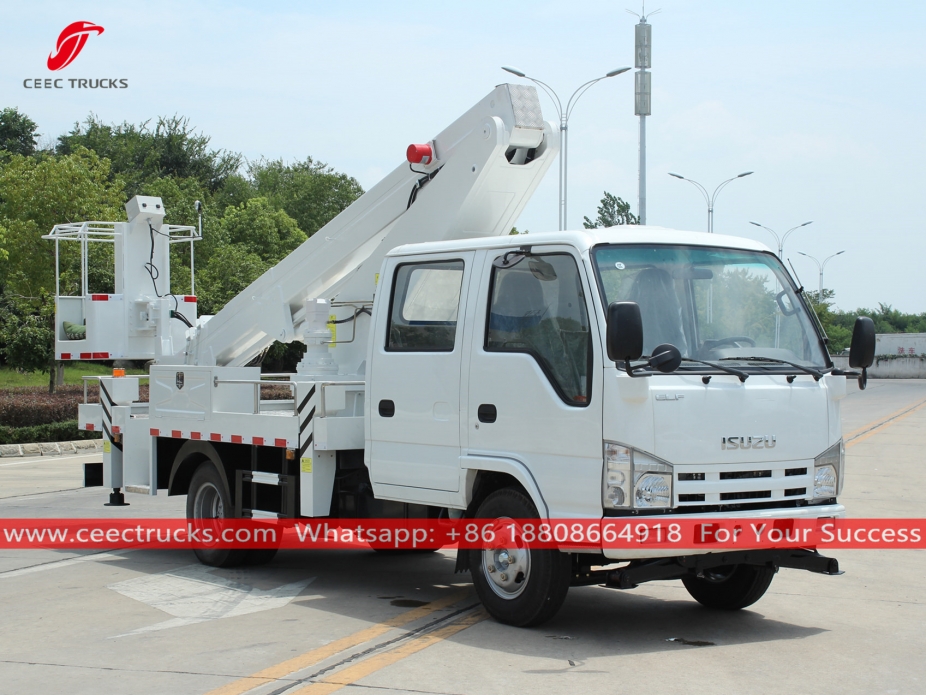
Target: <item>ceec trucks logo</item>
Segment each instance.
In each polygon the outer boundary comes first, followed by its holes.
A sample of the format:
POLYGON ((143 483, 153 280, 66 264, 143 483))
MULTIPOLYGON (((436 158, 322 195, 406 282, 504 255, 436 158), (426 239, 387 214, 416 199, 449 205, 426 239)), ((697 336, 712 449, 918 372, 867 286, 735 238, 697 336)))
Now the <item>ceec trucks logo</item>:
MULTIPOLYGON (((98 36, 104 32, 104 27, 88 21, 76 21, 66 26, 58 36, 54 51, 48 55, 46 63, 48 70, 55 72, 63 70, 73 63, 83 50, 90 36, 98 36)), ((27 89, 117 89, 124 89, 129 86, 127 78, 115 78, 110 75, 97 75, 93 77, 31 77, 23 80, 23 87, 27 89)))
POLYGON ((99 35, 104 32, 104 27, 85 21, 76 21, 64 28, 58 37, 55 49, 48 57, 47 66, 49 70, 58 71, 70 65, 79 55, 91 34, 99 35))

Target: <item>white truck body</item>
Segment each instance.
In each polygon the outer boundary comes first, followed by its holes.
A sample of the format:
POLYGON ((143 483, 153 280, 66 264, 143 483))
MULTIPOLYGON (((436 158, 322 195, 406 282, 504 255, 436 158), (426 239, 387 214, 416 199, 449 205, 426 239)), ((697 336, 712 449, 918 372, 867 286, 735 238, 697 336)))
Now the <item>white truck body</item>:
MULTIPOLYGON (((846 394, 846 375, 834 374, 822 340, 796 285, 769 249, 752 240, 644 226, 508 236, 508 232, 559 150, 554 127, 542 121, 534 89, 502 84, 433 140, 423 161, 402 165, 212 317, 200 317, 179 342, 164 297, 126 296, 124 302, 164 304, 149 332, 162 342, 114 356, 158 356, 150 371, 150 403, 138 403, 136 378, 101 378, 101 403, 80 406, 80 426, 105 432, 104 485, 131 492, 185 494, 195 467, 209 460, 219 470, 238 516, 323 517, 345 512, 338 472, 361 471, 377 501, 439 508, 452 515, 473 514, 492 481, 521 489, 542 519, 661 515, 666 520, 703 516, 834 517, 845 514, 836 498, 843 476, 839 402, 846 394), (642 307, 645 355, 656 355, 655 334, 668 335, 687 361, 669 373, 608 358, 608 305, 629 299, 642 307), (303 340, 309 349, 296 374, 262 376, 258 366, 246 366, 274 340, 303 340), (266 508, 243 500, 242 485, 279 487, 282 493, 266 508), (261 389, 271 385, 291 390, 288 400, 264 400, 261 389), (724 334, 730 326, 753 333, 724 334)), ((117 244, 144 247, 161 221, 145 215, 137 199, 117 244)), ((671 554, 661 550, 603 551, 604 559, 631 561, 671 554)), ((120 276, 137 275, 143 255, 134 254, 120 276)), ((61 239, 68 230, 56 228, 50 238, 61 239)), ((77 299, 60 297, 60 308, 77 299)))

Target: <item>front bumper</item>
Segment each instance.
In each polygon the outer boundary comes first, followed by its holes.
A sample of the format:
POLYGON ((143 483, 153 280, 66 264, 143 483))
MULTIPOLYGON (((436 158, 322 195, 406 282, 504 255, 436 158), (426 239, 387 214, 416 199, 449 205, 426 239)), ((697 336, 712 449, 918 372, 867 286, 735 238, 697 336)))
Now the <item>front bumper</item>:
MULTIPOLYGON (((602 523, 633 523, 646 520, 652 522, 656 521, 665 525, 678 521, 690 522, 700 520, 747 518, 754 519, 787 519, 844 518, 846 509, 840 503, 820 505, 769 509, 755 509, 709 513, 681 514, 669 514, 652 517, 625 516, 619 517, 602 517, 602 523)), ((629 549, 610 549, 604 548, 602 553, 606 558, 614 560, 630 560, 679 556, 679 548, 627 550, 629 549)), ((684 555, 697 555, 718 552, 714 549, 684 548, 684 555)))

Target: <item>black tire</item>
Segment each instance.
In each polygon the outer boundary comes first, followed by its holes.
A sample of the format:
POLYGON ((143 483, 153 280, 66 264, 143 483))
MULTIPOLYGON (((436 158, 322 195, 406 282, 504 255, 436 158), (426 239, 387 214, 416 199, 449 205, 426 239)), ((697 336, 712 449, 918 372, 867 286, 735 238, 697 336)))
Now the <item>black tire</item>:
MULTIPOLYGON (((571 582, 571 556, 556 550, 531 550, 527 547, 469 550, 469 565, 477 594, 488 613, 499 622, 518 627, 536 626, 552 618, 563 604, 571 582), (513 563, 507 564, 510 550, 514 557, 513 563)), ((520 489, 506 488, 492 493, 480 504, 476 517, 485 520, 510 519, 538 519, 539 515, 531 499, 520 489)))
MULTIPOLYGON (((221 518, 230 518, 233 514, 233 506, 224 482, 212 461, 203 461, 192 476, 187 496, 186 517, 191 520, 199 520, 221 518)), ((227 568, 245 564, 248 559, 249 551, 234 549, 210 549, 200 548, 193 551, 201 563, 210 566, 227 568)))
POLYGON ((763 596, 769 587, 775 574, 775 569, 771 567, 751 565, 728 565, 704 571, 702 578, 693 574, 683 577, 682 581, 689 594, 700 603, 708 608, 724 610, 738 610, 753 604, 763 596))

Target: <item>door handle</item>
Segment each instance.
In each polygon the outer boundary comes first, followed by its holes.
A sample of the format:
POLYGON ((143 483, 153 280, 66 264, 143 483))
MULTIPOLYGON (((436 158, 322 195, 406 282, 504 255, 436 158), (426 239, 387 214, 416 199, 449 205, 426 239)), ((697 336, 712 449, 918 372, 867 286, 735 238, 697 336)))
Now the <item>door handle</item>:
POLYGON ((485 423, 494 423, 497 419, 497 410, 495 406, 491 404, 482 404, 478 406, 477 415, 480 422, 485 423))
POLYGON ((395 412, 395 405, 392 400, 384 399, 379 402, 378 409, 380 416, 390 418, 394 416, 395 412))

